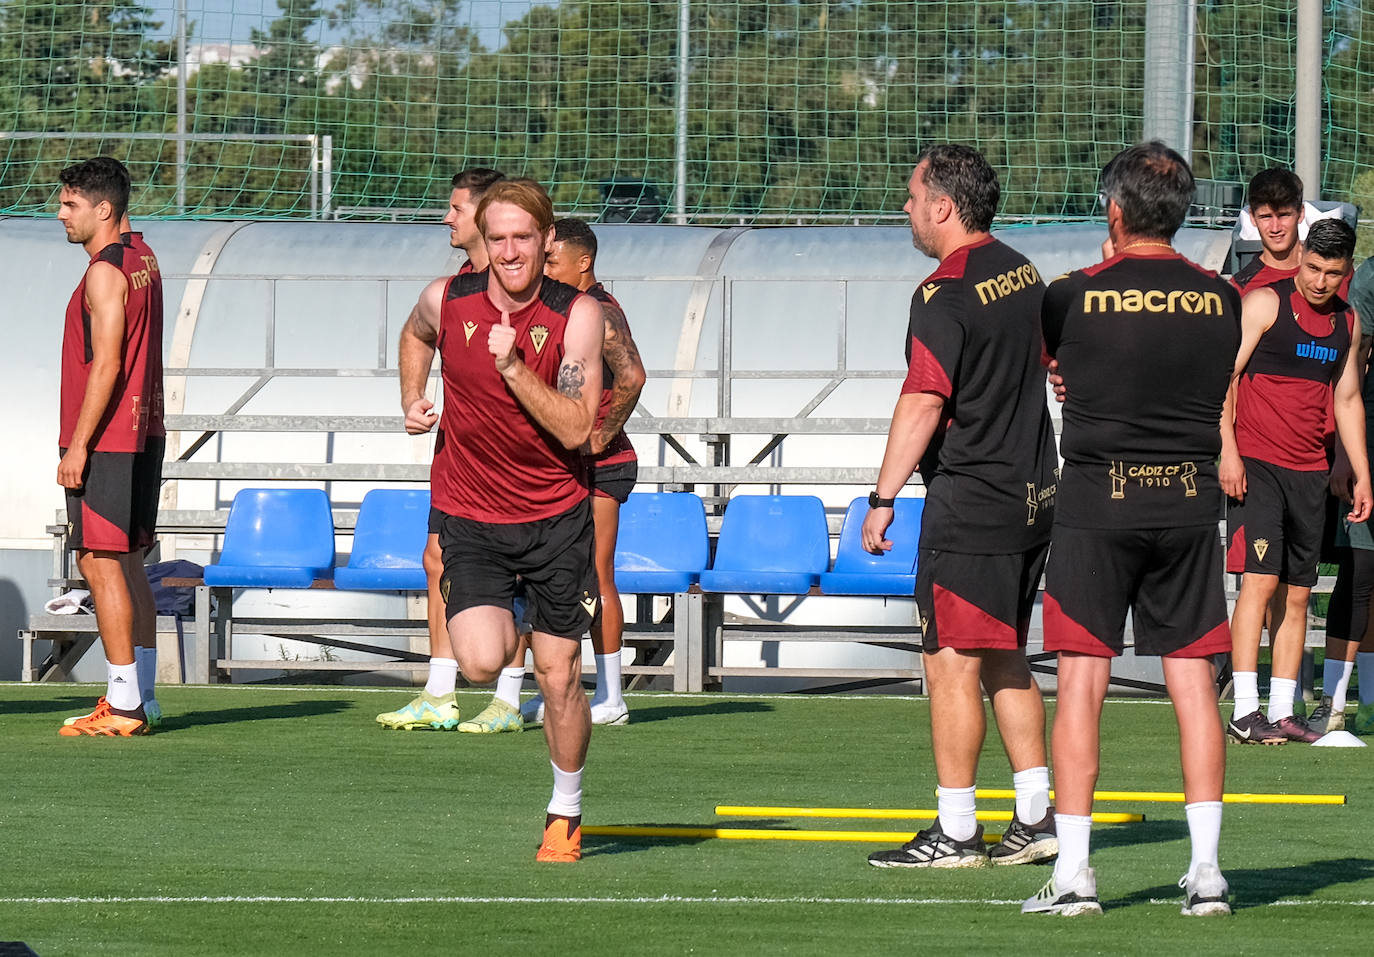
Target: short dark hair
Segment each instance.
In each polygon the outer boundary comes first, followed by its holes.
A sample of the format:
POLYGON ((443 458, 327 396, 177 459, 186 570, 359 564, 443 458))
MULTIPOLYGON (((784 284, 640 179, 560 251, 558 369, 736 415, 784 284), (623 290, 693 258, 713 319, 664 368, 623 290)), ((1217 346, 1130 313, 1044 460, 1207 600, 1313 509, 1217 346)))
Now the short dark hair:
POLYGON ((1101 192, 1104 200, 1115 201, 1122 212, 1124 229, 1133 236, 1170 240, 1184 222, 1195 193, 1195 181, 1187 162, 1181 155, 1157 139, 1121 150, 1104 168, 1101 177, 1101 192))
POLYGON ((958 212, 960 221, 970 232, 985 232, 990 229, 1000 200, 1000 184, 996 173, 978 150, 959 144, 939 144, 927 148, 919 154, 916 165, 928 164, 921 181, 925 186, 950 198, 958 212))
POLYGON ((467 189, 473 201, 479 200, 489 187, 505 179, 505 174, 494 169, 479 167, 474 167, 459 172, 452 177, 452 189, 467 189))
POLYGON ((594 264, 597 253, 598 241, 593 231, 585 220, 574 218, 563 218, 554 222, 555 235, 554 242, 564 242, 584 250, 591 258, 594 264))
POLYGON ((1247 189, 1247 202, 1252 213, 1261 206, 1268 206, 1275 211, 1292 209, 1301 210, 1302 206, 1303 183, 1296 173, 1281 167, 1273 167, 1261 171, 1252 178, 1247 189))
POLYGON ((61 185, 84 195, 94 204, 107 200, 112 208, 117 223, 127 212, 131 189, 131 178, 125 166, 119 161, 110 157, 100 156, 63 169, 59 175, 61 185))
POLYGON ((1304 243, 1304 251, 1329 260, 1353 260, 1356 243, 1356 232, 1344 219, 1321 219, 1311 225, 1304 243))

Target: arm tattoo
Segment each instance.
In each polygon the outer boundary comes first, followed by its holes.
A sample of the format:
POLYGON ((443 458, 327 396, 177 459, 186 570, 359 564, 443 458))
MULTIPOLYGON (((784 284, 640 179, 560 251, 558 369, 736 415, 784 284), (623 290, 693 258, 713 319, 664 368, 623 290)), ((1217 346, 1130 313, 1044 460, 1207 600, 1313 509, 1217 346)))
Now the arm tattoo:
POLYGON ((560 367, 558 379, 558 392, 567 397, 578 400, 582 399, 582 389, 585 384, 585 374, 582 361, 578 360, 565 363, 560 367))

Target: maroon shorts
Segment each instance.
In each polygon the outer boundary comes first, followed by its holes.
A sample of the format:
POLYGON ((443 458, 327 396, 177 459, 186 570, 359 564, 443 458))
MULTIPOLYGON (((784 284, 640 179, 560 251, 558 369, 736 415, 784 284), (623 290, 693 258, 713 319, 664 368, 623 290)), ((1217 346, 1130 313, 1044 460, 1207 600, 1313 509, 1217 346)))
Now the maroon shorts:
POLYGON ((144 452, 89 452, 82 488, 65 489, 69 547, 74 549, 123 553, 130 553, 147 549, 153 544, 157 517, 165 439, 160 437, 148 437, 144 452))
POLYGON ((1231 643, 1222 575, 1222 549, 1216 524, 1160 529, 1082 529, 1056 525, 1047 571, 1044 604, 1044 650, 1067 651, 1102 657, 1117 657, 1123 650, 1126 612, 1131 611, 1137 656, 1202 657, 1230 651, 1231 643))
POLYGON ((920 548, 914 597, 921 616, 923 646, 927 652, 947 647, 965 650, 989 649, 1012 650, 1025 645, 1031 615, 1049 547, 1044 544, 1023 553, 994 555, 961 553, 920 548))

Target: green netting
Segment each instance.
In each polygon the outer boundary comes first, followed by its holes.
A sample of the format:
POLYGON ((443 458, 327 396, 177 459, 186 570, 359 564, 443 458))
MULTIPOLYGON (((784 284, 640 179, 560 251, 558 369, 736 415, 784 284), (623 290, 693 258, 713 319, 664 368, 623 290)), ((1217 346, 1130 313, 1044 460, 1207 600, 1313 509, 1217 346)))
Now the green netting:
MULTIPOLYGON (((690 222, 861 222, 900 212, 910 163, 923 144, 964 141, 982 148, 1004 176, 1003 217, 1069 218, 1093 214, 1097 173, 1106 158, 1142 134, 1146 0, 848 0, 693 0, 688 21, 685 129, 679 130, 679 4, 670 0, 332 0, 189 0, 185 165, 177 157, 177 61, 173 0, 0 0, 0 211, 31 215, 51 210, 58 170, 75 159, 103 152, 126 160, 137 182, 134 213, 140 216, 409 216, 443 207, 451 173, 467 165, 492 165, 548 183, 560 210, 595 217, 607 182, 649 183, 672 215, 679 132, 687 143, 683 200, 690 222)), ((1193 155, 1199 176, 1242 182, 1264 165, 1293 163, 1294 0, 1199 0, 1193 155)), ((1362 174, 1374 33, 1366 3, 1327 3, 1324 195, 1374 204, 1374 179, 1362 174)))

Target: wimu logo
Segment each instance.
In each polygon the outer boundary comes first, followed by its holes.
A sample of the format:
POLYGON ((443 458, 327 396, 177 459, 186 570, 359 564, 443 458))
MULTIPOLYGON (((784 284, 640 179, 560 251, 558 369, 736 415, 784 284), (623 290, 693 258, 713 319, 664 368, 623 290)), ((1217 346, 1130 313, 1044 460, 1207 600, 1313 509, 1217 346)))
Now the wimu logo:
POLYGON ((1317 359, 1322 365, 1336 360, 1339 352, 1334 348, 1318 345, 1313 340, 1306 343, 1298 343, 1295 349, 1297 357, 1317 359))

